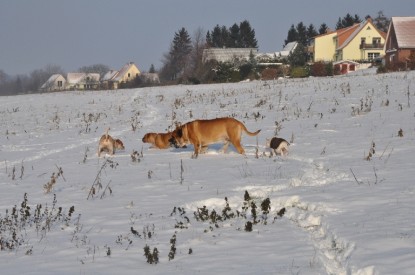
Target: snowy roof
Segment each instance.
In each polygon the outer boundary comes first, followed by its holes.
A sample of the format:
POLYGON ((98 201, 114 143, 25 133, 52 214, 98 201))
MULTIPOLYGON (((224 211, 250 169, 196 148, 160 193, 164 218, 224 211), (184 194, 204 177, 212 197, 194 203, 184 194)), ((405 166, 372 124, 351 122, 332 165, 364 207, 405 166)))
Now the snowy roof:
POLYGON ((393 27, 395 31, 397 41, 399 48, 415 48, 415 17, 392 17, 392 20, 391 27, 393 27))
POLYGON ((62 78, 62 81, 65 81, 64 77, 60 74, 55 74, 51 75, 47 81, 41 86, 42 89, 50 87, 58 78, 62 78))
POLYGON ((219 62, 228 62, 234 60, 235 58, 239 59, 248 60, 251 53, 255 54, 259 51, 255 48, 210 48, 204 50, 202 60, 205 62, 211 60, 215 60, 219 62))
POLYGON ((119 72, 115 70, 111 70, 109 71, 103 76, 102 81, 109 81, 115 77, 118 73, 119 72))
POLYGON ((360 63, 350 60, 343 60, 335 62, 334 61, 333 65, 342 64, 346 64, 344 63, 350 64, 359 65, 360 63))
POLYGON ((68 73, 67 76, 67 82, 70 84, 75 84, 85 82, 86 80, 90 80, 98 82, 100 78, 100 77, 99 73, 68 73))
POLYGON ((295 42, 290 42, 286 44, 281 52, 286 52, 286 51, 290 52, 294 50, 297 47, 298 43, 299 42, 293 41, 295 42))
MULTIPOLYGON (((281 57, 286 58, 287 57, 294 51, 298 44, 298 42, 294 41, 295 42, 290 42, 285 45, 282 50, 271 54, 273 55, 271 56, 281 57)), ((267 55, 272 55, 270 54, 269 54, 267 55)))
MULTIPOLYGON (((128 62, 130 63, 125 64, 118 72, 116 75, 115 74, 111 80, 116 81, 121 81, 125 74, 129 71, 132 66, 136 67, 134 63, 132 62, 128 62)), ((138 71, 138 68, 137 69, 138 71)))

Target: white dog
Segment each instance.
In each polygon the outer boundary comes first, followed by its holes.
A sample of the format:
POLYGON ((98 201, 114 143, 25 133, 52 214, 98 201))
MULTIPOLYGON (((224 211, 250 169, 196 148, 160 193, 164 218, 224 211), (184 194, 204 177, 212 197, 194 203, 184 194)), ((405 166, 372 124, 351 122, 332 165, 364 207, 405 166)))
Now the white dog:
POLYGON ((288 147, 290 144, 285 139, 276 137, 274 137, 270 139, 267 139, 267 147, 273 150, 273 151, 276 155, 281 154, 279 155, 284 156, 288 154, 288 147))

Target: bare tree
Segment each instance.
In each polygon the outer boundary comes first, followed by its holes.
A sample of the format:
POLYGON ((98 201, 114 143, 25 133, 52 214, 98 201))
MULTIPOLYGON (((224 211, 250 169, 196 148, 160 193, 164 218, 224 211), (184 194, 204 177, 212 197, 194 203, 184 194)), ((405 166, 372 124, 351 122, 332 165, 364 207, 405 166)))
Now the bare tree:
POLYGON ((199 27, 196 30, 193 35, 192 50, 189 56, 189 64, 185 73, 188 77, 193 79, 193 81, 201 82, 200 81, 203 74, 204 68, 202 61, 203 51, 206 47, 206 41, 203 28, 199 27))

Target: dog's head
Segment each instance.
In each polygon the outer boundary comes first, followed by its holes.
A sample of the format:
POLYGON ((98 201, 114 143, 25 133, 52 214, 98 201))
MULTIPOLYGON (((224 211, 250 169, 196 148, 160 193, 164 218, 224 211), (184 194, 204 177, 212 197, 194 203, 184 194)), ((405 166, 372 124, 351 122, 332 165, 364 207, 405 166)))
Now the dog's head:
POLYGON ((142 142, 145 143, 155 143, 155 138, 156 134, 154 133, 147 133, 147 135, 146 133, 142 139, 142 142))
POLYGON ((116 139, 115 141, 115 145, 116 149, 120 150, 124 150, 125 148, 123 143, 120 139, 116 139))
POLYGON ((184 135, 185 129, 185 125, 179 125, 181 126, 177 126, 175 130, 171 133, 171 137, 169 140, 170 144, 174 146, 176 148, 185 148, 187 143, 185 137, 184 139, 185 133, 184 135))

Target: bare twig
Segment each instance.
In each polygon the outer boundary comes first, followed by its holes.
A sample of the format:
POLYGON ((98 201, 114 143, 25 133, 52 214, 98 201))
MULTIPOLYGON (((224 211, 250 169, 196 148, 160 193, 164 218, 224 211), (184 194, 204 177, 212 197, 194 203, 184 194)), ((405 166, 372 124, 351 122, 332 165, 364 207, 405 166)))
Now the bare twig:
POLYGON ((354 178, 357 183, 358 185, 359 183, 359 185, 363 183, 364 182, 358 181, 358 180, 355 175, 352 169, 350 168, 351 173, 353 174, 354 178))

